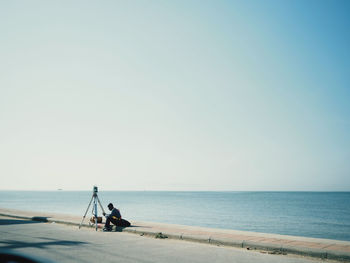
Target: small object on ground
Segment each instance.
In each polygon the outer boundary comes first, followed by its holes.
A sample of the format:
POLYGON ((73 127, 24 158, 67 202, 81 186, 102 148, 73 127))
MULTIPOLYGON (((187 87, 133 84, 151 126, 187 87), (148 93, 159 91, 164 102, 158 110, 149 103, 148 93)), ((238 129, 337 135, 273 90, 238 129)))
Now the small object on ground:
POLYGON ((287 253, 277 250, 273 250, 273 251, 268 252, 268 254, 283 255, 287 255, 287 253))
MULTIPOLYGON (((95 217, 94 216, 90 218, 90 222, 93 224, 95 224, 95 217)), ((102 223, 102 217, 97 217, 97 223, 102 223)))
POLYGON ((256 250, 256 247, 248 247, 245 249, 250 250, 256 250))
POLYGON ((157 233, 155 237, 155 238, 159 238, 164 239, 169 237, 165 235, 160 232, 161 233, 157 233))

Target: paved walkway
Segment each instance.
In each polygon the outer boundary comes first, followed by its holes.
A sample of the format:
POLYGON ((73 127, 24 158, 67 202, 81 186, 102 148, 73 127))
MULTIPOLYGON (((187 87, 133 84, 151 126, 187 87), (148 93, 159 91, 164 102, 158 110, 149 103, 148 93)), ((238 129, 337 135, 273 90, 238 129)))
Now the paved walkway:
POLYGON ((110 263, 120 262, 127 263, 240 263, 330 263, 335 261, 291 255, 268 254, 264 251, 252 251, 235 247, 219 246, 195 242, 188 242, 176 239, 160 239, 122 232, 108 232, 96 231, 90 228, 79 228, 74 225, 57 224, 0 216, 0 262, 4 261, 4 254, 20 255, 34 259, 38 262, 81 263, 97 262, 110 263))
MULTIPOLYGON (((249 232, 243 231, 227 230, 188 226, 169 224, 131 221, 132 226, 127 228, 116 230, 120 231, 140 234, 145 235, 156 236, 160 238, 169 238, 221 245, 237 247, 255 250, 253 249, 265 250, 269 253, 285 253, 298 254, 315 257, 347 261, 350 261, 350 242, 346 241, 331 240, 271 234, 249 232)), ((0 215, 18 218, 67 224, 74 225, 79 225, 81 221, 82 217, 62 214, 44 213, 22 211, 10 209, 0 209, 0 215)), ((88 218, 85 218, 83 226, 88 226, 88 218)), ((100 229, 103 226, 99 225, 100 229)))

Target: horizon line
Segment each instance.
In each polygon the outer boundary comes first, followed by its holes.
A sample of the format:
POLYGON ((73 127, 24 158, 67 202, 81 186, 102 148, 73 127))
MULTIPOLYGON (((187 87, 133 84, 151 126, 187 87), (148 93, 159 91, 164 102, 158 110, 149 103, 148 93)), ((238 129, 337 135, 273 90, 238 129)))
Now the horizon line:
MULTIPOLYGON (((113 189, 109 189, 107 190, 99 190, 99 192, 350 192, 350 190, 127 190, 113 189)), ((19 191, 26 192, 24 191, 30 192, 28 191, 37 192, 89 192, 93 190, 71 189, 18 189, 0 189, 0 191, 19 191)))

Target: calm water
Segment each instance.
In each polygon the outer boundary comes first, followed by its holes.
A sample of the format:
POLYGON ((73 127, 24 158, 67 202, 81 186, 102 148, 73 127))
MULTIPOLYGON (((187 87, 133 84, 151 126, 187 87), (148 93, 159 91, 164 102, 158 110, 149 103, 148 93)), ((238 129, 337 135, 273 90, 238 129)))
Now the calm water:
MULTIPOLYGON (((148 221, 230 229, 301 236, 345 240, 350 241, 350 192, 147 192, 126 192, 104 191, 99 193, 100 200, 105 207, 111 201, 121 210, 123 217, 131 221, 148 221)), ((92 191, 60 191, 42 192, 20 191, 0 191, 0 207, 37 211, 44 211, 79 215, 83 216, 91 198, 92 191)), ((88 211, 88 216, 92 213, 88 211)))

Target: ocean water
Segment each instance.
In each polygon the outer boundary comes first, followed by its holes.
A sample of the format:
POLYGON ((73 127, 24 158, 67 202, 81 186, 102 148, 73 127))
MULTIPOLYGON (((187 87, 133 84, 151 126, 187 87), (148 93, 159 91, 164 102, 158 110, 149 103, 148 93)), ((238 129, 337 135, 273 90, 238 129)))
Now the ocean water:
MULTIPOLYGON (((350 240, 350 192, 172 192, 150 191, 103 191, 98 193, 103 206, 108 210, 106 206, 110 202, 114 203, 116 207, 120 209, 123 217, 130 221, 148 221, 228 229, 301 236, 342 240, 350 240)), ((34 211, 63 213, 79 215, 83 216, 92 197, 92 191, 0 191, 0 207, 34 211)), ((91 206, 87 215, 91 215, 91 206)))

